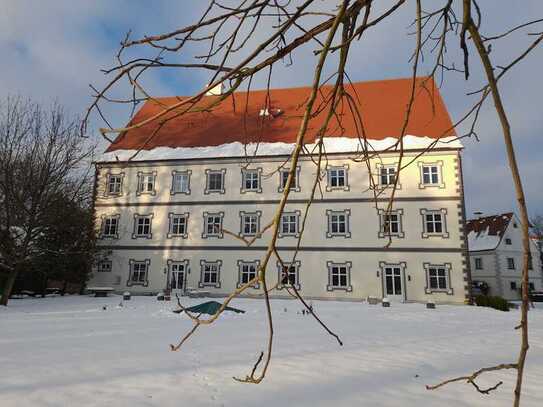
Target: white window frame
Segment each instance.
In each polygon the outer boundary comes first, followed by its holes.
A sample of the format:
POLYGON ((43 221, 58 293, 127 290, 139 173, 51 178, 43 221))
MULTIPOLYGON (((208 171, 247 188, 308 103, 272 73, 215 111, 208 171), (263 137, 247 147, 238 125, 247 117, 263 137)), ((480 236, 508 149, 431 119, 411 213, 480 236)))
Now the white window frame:
POLYGON ((216 170, 207 169, 205 170, 206 176, 206 186, 203 194, 207 194, 216 193, 225 194, 225 190, 226 170, 225 168, 216 170), (220 189, 215 187, 211 189, 211 179, 215 176, 219 176, 221 181, 220 189))
POLYGON ((422 238, 436 237, 449 238, 449 235, 447 227, 447 209, 443 208, 441 209, 421 209, 420 212, 421 214, 423 227, 422 238), (435 232, 435 224, 437 223, 435 220, 435 215, 441 215, 441 232, 435 232), (428 227, 428 223, 427 216, 432 216, 432 222, 434 231, 430 231, 428 227))
POLYGON ((382 209, 378 209, 379 221, 379 227, 378 238, 387 238, 391 237, 404 238, 405 234, 403 230, 403 209, 397 209, 389 211, 382 209), (392 231, 390 227, 386 231, 388 223, 389 227, 392 223, 397 223, 398 229, 396 232, 392 231), (397 221, 393 222, 387 223, 387 216, 397 216, 397 221))
POLYGON ((262 168, 249 169, 241 168, 242 179, 242 183, 240 193, 246 193, 250 192, 261 193, 262 191, 261 176, 262 172, 262 168), (247 178, 249 175, 253 178, 256 174, 256 179, 251 180, 250 188, 247 188, 247 178), (256 180, 256 188, 252 184, 256 180))
POLYGON ((119 239, 120 219, 120 214, 115 214, 113 215, 102 215, 102 223, 100 229, 100 239, 119 239), (115 225, 115 233, 111 233, 111 221, 114 221, 115 225), (106 233, 106 229, 108 229, 108 233, 106 233), (109 227, 107 226, 109 221, 109 227))
POLYGON ((300 273, 301 263, 298 259, 294 262, 285 262, 282 264, 278 260, 277 264, 278 276, 278 284, 277 289, 280 290, 284 288, 293 287, 297 290, 301 290, 300 277, 300 273), (283 283, 283 266, 289 269, 289 275, 293 274, 295 278, 294 284, 288 283, 283 283))
POLYGON ((475 270, 483 270, 483 258, 481 257, 475 257, 474 260, 474 266, 475 270))
POLYGON ((248 237, 252 237, 256 236, 260 234, 260 220, 262 212, 260 211, 251 212, 239 211, 240 221, 240 236, 248 237), (254 221, 255 228, 255 232, 245 232, 246 220, 248 217, 255 218, 255 223, 254 221))
POLYGON ((150 263, 151 263, 150 259, 140 260, 129 259, 129 274, 126 286, 132 286, 139 285, 147 287, 149 283, 148 278, 149 280, 150 263), (138 273, 138 278, 134 279, 135 273, 138 273), (144 276, 143 280, 140 276, 142 272, 144 276), (141 268, 145 268, 142 270, 141 268))
POLYGON ((156 170, 151 172, 138 172, 137 175, 138 181, 136 195, 152 195, 152 196, 156 195, 156 178, 157 174, 156 170), (148 189, 150 183, 152 186, 151 190, 148 189))
MULTIPOLYGON (((260 266, 260 261, 258 260, 251 261, 237 260, 238 268, 238 277, 237 288, 239 288, 245 284, 244 280, 246 275, 247 282, 251 280, 251 275, 254 273, 249 270, 249 268, 253 268, 255 277, 258 275, 260 266)), ((254 284, 253 283, 252 288, 258 289, 260 286, 258 282, 254 284)))
POLYGON ((435 264, 426 262, 422 264, 425 271, 426 279, 426 285, 425 290, 426 294, 439 293, 445 293, 448 295, 453 295, 453 289, 451 285, 451 272, 452 268, 451 263, 435 264), (440 276, 436 275, 434 278, 438 284, 438 288, 432 288, 431 285, 432 275, 431 277, 432 270, 439 272, 443 270, 444 276, 440 276), (446 285, 445 287, 441 287, 439 283, 444 280, 446 285))
POLYGON ((181 194, 190 195, 191 192, 190 187, 190 181, 192 170, 185 170, 181 171, 175 170, 172 173, 172 182, 170 192, 171 195, 181 194), (178 183, 178 180, 185 177, 186 181, 186 189, 182 190, 183 183, 178 183))
POLYGON ((97 272, 100 273, 111 273, 112 271, 112 261, 108 259, 102 259, 104 260, 100 260, 97 265, 97 272))
MULTIPOLYGON (((154 216, 154 214, 134 214, 134 225, 132 237, 133 239, 144 238, 148 239, 152 239, 152 220, 154 216), (145 221, 145 219, 149 220, 149 232, 147 233, 139 233, 138 228, 139 230, 139 223, 140 219, 145 221)), ((143 228, 146 225, 142 225, 143 228)))
MULTIPOLYGON (((286 186, 286 182, 288 178, 288 174, 290 173, 290 168, 282 168, 278 171, 279 175, 279 183, 278 192, 283 192, 286 186)), ((301 189, 299 184, 300 180, 300 175, 301 167, 297 165, 294 175, 293 183, 291 185, 290 192, 300 192, 301 189)))
POLYGON ((349 191, 350 188, 348 179, 348 175, 349 165, 345 164, 342 166, 331 166, 327 168, 327 185, 326 189, 328 192, 333 191, 341 190, 345 191, 349 191), (334 179, 338 180, 342 178, 344 183, 343 185, 333 185, 334 179), (343 172, 343 176, 340 177, 338 174, 339 170, 343 172))
POLYGON ((210 238, 218 238, 222 239, 224 236, 223 228, 223 224, 224 212, 203 212, 204 224, 204 229, 201 237, 205 239, 210 238), (210 233, 208 232, 209 220, 213 216, 213 224, 215 224, 216 219, 219 218, 219 231, 210 233))
POLYGON ((510 270, 516 270, 515 259, 514 257, 508 257, 506 258, 507 264, 507 269, 510 270))
POLYGON ((350 228, 350 209, 346 209, 344 210, 326 210, 327 220, 328 227, 326 235, 327 238, 340 237, 349 238, 351 237, 350 228), (333 216, 344 216, 345 232, 333 231, 333 216))
POLYGON ((352 292, 353 290, 351 283, 351 274, 352 262, 349 261, 340 263, 338 262, 327 261, 328 275, 328 280, 327 291, 332 291, 339 290, 341 291, 352 292), (341 278, 339 275, 339 269, 345 269, 345 275, 346 285, 334 284, 334 274, 338 274, 338 279, 340 282, 341 278), (336 268, 337 273, 333 272, 336 268))
POLYGON ((103 194, 107 197, 112 196, 121 196, 123 192, 122 191, 123 184, 124 178, 124 172, 116 173, 107 172, 106 177, 105 193, 103 194), (110 191, 111 185, 118 185, 118 191, 114 191, 112 192, 110 191), (112 178, 118 179, 120 181, 112 183, 112 178))
POLYGON ((168 230, 167 237, 168 239, 178 237, 185 238, 185 240, 188 236, 189 212, 181 213, 171 213, 171 211, 168 215, 169 222, 168 225, 168 230), (174 224, 176 219, 184 219, 184 233, 174 233, 174 224))
POLYGON ((222 260, 209 261, 205 260, 200 260, 200 280, 198 284, 199 288, 208 287, 221 288, 221 282, 220 278, 221 274, 222 260), (206 275, 212 276, 210 274, 216 274, 216 281, 212 282, 211 276, 206 283, 206 275), (211 266, 216 269, 213 271, 211 270, 211 266))
MULTIPOLYGON (((288 237, 293 237, 298 238, 300 235, 299 230, 300 232, 300 220, 301 210, 295 210, 293 211, 286 211, 282 213, 280 221, 278 236, 279 238, 288 237), (283 231, 284 218, 288 216, 289 217, 294 217, 295 219, 294 226, 295 224, 295 230, 293 233, 290 229, 286 232, 283 231)), ((293 224, 290 218, 288 224, 293 224)))
MULTIPOLYGON (((393 179, 391 183, 391 173, 390 175, 391 169, 394 173, 394 177, 398 177, 398 163, 392 163, 388 164, 376 163, 377 173, 377 177, 378 177, 377 181, 376 186, 381 189, 388 188, 393 188, 394 184, 393 179), (383 176, 386 176, 387 180, 387 183, 383 183, 383 176), (382 170, 386 170, 386 174, 382 174, 382 170)), ((401 189, 400 179, 398 178, 398 180, 396 188, 397 190, 401 189)))
POLYGON ((439 160, 435 162, 417 162, 420 170, 420 179, 419 188, 422 189, 434 187, 439 188, 445 188, 445 185, 443 181, 443 173, 442 169, 443 165, 443 161, 439 160), (425 182, 425 170, 426 168, 430 169, 429 176, 430 177, 429 182, 425 182), (435 175, 436 173, 437 178, 436 182, 433 182, 432 177, 432 168, 436 169, 435 175))

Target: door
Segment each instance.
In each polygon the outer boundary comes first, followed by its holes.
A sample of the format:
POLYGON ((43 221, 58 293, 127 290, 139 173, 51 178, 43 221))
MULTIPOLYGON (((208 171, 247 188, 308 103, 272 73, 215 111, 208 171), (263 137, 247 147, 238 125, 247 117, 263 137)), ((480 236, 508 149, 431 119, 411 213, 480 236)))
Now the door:
POLYGON ((183 291, 185 287, 185 262, 174 262, 170 264, 170 284, 172 293, 179 293, 183 291))
POLYGON ((385 267, 384 280, 385 296, 391 300, 400 301, 404 300, 404 295, 403 278, 402 271, 400 267, 393 266, 391 267, 385 267))

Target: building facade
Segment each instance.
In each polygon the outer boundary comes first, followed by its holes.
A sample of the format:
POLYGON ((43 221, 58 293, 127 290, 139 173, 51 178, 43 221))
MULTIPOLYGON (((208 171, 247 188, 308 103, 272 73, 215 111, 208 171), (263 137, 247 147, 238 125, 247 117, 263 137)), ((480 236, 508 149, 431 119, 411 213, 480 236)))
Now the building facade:
MULTIPOLYGON (((266 269, 268 285, 278 284, 271 294, 275 297, 290 297, 284 287, 292 284, 308 299, 361 300, 371 296, 403 301, 427 301, 464 303, 468 295, 469 267, 465 233, 461 157, 461 145, 457 142, 439 142, 432 151, 425 151, 424 145, 438 141, 422 132, 425 137, 409 136, 405 138, 404 162, 409 164, 396 175, 400 152, 390 149, 365 160, 357 147, 358 139, 332 135, 325 137, 328 153, 320 168, 313 154, 303 154, 298 164, 290 195, 280 222, 277 247, 284 266, 273 255, 266 269), (322 180, 304 223, 307 203, 318 174, 322 180), (398 184, 392 210, 387 212, 393 182, 398 175, 398 184), (296 254, 296 247, 301 234, 300 247, 296 254)), ((114 143, 103 161, 96 163, 95 202, 96 225, 103 257, 96 267, 91 284, 111 286, 119 291, 129 290, 135 293, 155 293, 167 288, 173 290, 198 289, 217 296, 227 295, 255 275, 271 237, 271 229, 266 229, 277 208, 289 171, 289 155, 284 152, 285 140, 259 140, 259 153, 248 156, 232 150, 240 141, 209 140, 207 124, 200 127, 200 145, 180 145, 157 141, 138 158, 130 160, 123 158, 132 154, 135 145, 123 144, 138 137, 128 134, 114 143)), ((261 295, 261 286, 246 290, 245 295, 261 295)), ((392 141, 381 138, 374 144, 379 148, 392 141)), ((401 88, 408 94, 408 82, 403 80, 401 88)), ((450 120, 443 106, 441 113, 447 115, 443 129, 450 120)), ((187 141, 180 130, 178 139, 187 141)), ((419 115, 425 111, 419 101, 419 115)))
MULTIPOLYGON (((466 227, 468 233, 470 262, 473 281, 485 282, 488 286, 488 294, 501 296, 509 300, 521 300, 522 271, 523 259, 522 234, 519 218, 514 213, 506 213, 497 215, 477 218, 468 221, 466 227)), ((529 264, 529 289, 539 291, 543 290, 543 270, 537 245, 531 239, 531 260, 529 264)))

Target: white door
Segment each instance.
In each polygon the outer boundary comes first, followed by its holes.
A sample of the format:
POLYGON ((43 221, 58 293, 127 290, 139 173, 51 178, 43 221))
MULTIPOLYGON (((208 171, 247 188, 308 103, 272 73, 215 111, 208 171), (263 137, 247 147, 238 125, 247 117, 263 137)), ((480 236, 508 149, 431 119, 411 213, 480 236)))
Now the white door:
POLYGON ((402 301, 404 297, 403 277, 401 268, 396 266, 390 266, 384 268, 384 283, 385 297, 386 297, 393 301, 402 301))
POLYGON ((170 286, 173 293, 179 293, 183 291, 185 287, 184 288, 185 280, 185 263, 181 262, 175 262, 170 264, 170 286))

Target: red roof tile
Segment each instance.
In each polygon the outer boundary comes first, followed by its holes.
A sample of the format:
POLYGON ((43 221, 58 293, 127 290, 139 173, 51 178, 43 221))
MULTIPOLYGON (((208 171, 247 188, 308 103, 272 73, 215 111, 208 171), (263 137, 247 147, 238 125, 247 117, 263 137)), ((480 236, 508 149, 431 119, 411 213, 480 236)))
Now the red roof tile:
POLYGON ((488 229, 487 234, 493 236, 498 236, 501 238, 513 216, 513 213, 507 213, 503 214, 483 217, 466 221, 466 233, 468 234, 472 232, 479 233, 488 229))
MULTIPOLYGON (((275 89, 270 90, 270 116, 261 116, 261 110, 265 109, 266 91, 236 92, 211 111, 190 113, 173 119, 164 124, 152 141, 145 144, 150 134, 158 127, 158 120, 139 128, 120 134, 107 151, 138 149, 150 150, 156 147, 197 147, 214 146, 234 142, 248 143, 253 142, 295 142, 306 102, 310 93, 310 87, 275 89)), ((408 78, 354 83, 346 87, 355 98, 363 119, 367 139, 379 140, 400 135, 408 104, 412 80, 408 78)), ((451 120, 438 90, 433 81, 426 78, 416 78, 416 95, 406 134, 434 138, 454 136, 451 120)), ((338 109, 341 125, 336 117, 332 119, 326 132, 327 137, 341 136, 354 138, 358 137, 357 125, 345 98, 338 109)), ((183 97, 156 98, 158 102, 147 101, 132 119, 130 123, 139 123, 162 110, 160 104, 171 105, 179 102, 183 97)), ((317 114, 310 120, 305 142, 313 142, 326 114, 317 110, 331 86, 326 86, 317 99, 314 110, 317 114)), ((205 96, 199 105, 211 102, 217 96, 205 96)))

